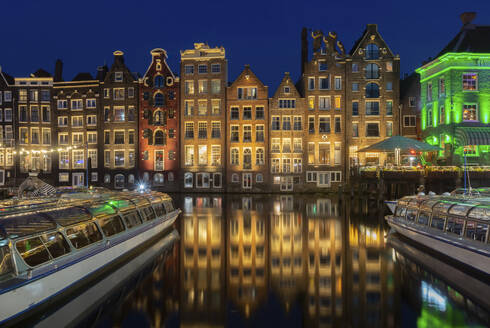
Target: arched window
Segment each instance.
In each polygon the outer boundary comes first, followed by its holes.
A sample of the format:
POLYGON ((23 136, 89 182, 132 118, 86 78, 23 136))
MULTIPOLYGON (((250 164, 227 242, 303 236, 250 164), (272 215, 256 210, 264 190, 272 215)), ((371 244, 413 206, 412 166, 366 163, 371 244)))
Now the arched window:
POLYGON ((154 184, 163 184, 164 182, 164 177, 162 173, 156 173, 154 176, 153 180, 154 184))
POLYGON ((160 110, 156 110, 158 111, 155 111, 153 119, 153 124, 163 124, 163 112, 160 110))
POLYGON ((154 141, 155 145, 165 145, 166 141, 166 136, 163 131, 159 130, 157 132, 156 130, 154 137, 154 141))
POLYGON ((374 63, 371 63, 366 66, 366 78, 369 79, 375 79, 379 78, 379 67, 378 65, 374 63))
POLYGON ((259 173, 256 175, 256 182, 258 183, 262 183, 263 181, 263 174, 259 173))
POLYGON ((130 185, 134 184, 135 180, 135 178, 133 174, 129 174, 128 179, 128 184, 132 184, 130 185))
POLYGON ((246 169, 251 169, 252 163, 252 154, 250 149, 249 148, 245 148, 243 154, 243 168, 246 169))
POLYGON ((239 154, 238 149, 234 148, 231 151, 231 165, 239 165, 239 154))
POLYGON ((263 165, 264 163, 264 149, 262 148, 257 148, 256 151, 256 165, 263 165))
POLYGON ((104 177, 104 183, 108 184, 108 182, 109 184, 111 179, 110 175, 111 174, 105 174, 104 177))
POLYGON ((184 187, 187 188, 192 188, 193 186, 193 173, 189 172, 186 172, 184 175, 184 187))
POLYGON ((114 187, 119 189, 124 188, 125 180, 125 178, 123 174, 116 174, 114 178, 114 187))
POLYGON ((164 80, 163 76, 159 75, 155 77, 154 82, 154 87, 158 87, 157 88, 165 86, 164 85, 164 80))
POLYGON ((367 45, 365 51, 365 59, 370 60, 380 59, 379 58, 379 49, 377 45, 373 43, 371 43, 367 45))
POLYGON ((374 83, 368 83, 366 86, 366 98, 379 98, 379 93, 380 95, 378 84, 374 83))
POLYGON ((163 106, 164 104, 164 95, 161 93, 156 93, 154 97, 154 106, 163 106))
POLYGON ((232 182, 234 183, 238 183, 239 181, 239 175, 237 173, 233 173, 232 176, 232 182))

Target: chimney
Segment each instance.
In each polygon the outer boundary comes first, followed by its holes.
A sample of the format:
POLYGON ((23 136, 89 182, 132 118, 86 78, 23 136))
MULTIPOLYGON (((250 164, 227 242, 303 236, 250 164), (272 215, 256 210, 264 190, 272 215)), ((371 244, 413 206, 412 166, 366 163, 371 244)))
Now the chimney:
POLYGON ((463 26, 465 26, 469 24, 474 20, 476 16, 476 12, 465 12, 460 15, 460 18, 463 24, 463 26))
POLYGON ((122 51, 118 50, 113 52, 114 58, 114 64, 124 65, 124 53, 122 51))
POLYGON ((304 73, 307 60, 308 60, 308 36, 306 27, 303 27, 301 34, 301 75, 304 73))
POLYGON ((59 59, 57 59, 55 65, 54 78, 54 82, 59 82, 63 81, 62 75, 63 71, 63 62, 59 59))

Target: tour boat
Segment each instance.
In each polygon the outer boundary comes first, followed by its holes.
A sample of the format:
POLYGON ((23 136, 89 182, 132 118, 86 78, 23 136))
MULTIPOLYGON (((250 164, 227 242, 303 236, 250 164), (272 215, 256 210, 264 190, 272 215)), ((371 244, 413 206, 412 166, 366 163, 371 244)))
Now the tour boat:
POLYGON ((51 304, 80 289, 145 250, 157 241, 168 229, 178 217, 180 210, 174 208, 171 198, 167 194, 152 192, 147 193, 97 191, 81 193, 72 193, 67 197, 50 198, 42 200, 22 200, 11 206, 4 207, 0 214, 0 325, 9 324, 40 310, 51 304))
POLYGON ((490 198, 485 197, 465 198, 452 196, 422 195, 404 197, 398 200, 392 214, 385 217, 388 223, 396 232, 441 254, 477 270, 487 276, 490 274, 490 239, 489 235, 490 215, 490 198))

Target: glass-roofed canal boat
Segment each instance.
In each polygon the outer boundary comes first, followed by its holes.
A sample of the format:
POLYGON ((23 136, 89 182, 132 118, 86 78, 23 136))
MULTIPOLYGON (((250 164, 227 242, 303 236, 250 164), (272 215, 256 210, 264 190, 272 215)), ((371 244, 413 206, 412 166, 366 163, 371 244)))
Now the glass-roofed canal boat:
POLYGON ((178 216, 181 210, 175 209, 170 197, 164 193, 151 192, 145 193, 125 192, 95 191, 64 194, 52 198, 23 200, 0 204, 0 326, 21 320, 32 313, 40 311, 49 304, 59 301, 76 290, 80 290, 101 276, 147 249, 167 232, 178 216))
POLYGON ((398 233, 442 255, 474 269, 488 278, 490 274, 490 239, 489 235, 490 215, 490 197, 477 197, 465 198, 453 196, 433 196, 419 195, 403 197, 397 202, 392 215, 385 216, 388 224, 398 233))

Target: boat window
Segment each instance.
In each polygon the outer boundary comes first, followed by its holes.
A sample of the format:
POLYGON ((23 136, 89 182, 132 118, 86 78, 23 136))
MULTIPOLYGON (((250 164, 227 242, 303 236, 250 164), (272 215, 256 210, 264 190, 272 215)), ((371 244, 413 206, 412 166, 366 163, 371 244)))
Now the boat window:
POLYGON ((167 213, 169 213, 173 211, 174 209, 174 207, 171 200, 165 200, 164 203, 167 213))
POLYGON ((466 229, 465 231, 466 237, 470 239, 475 240, 482 242, 485 242, 486 235, 488 230, 488 226, 489 225, 474 221, 467 221, 466 229))
POLYGON ((158 217, 162 216, 166 214, 165 207, 164 209, 163 203, 155 203, 154 202, 153 207, 156 213, 157 217, 158 217))
POLYGON ((10 250, 8 246, 3 246, 1 247, 0 248, 0 281, 4 278, 9 277, 13 272, 13 267, 11 259, 11 254, 10 250))
POLYGON ((142 222, 142 218, 141 220, 140 216, 137 211, 130 211, 132 212, 125 213, 123 217, 127 227, 130 228, 141 224, 142 222))
POLYGON ((100 225, 103 231, 104 235, 109 236, 111 236, 119 233, 125 230, 125 228, 119 216, 114 216, 112 217, 107 217, 103 219, 100 219, 100 225))
POLYGON ((70 248, 67 242, 61 233, 57 232, 42 235, 42 240, 47 248, 50 254, 53 258, 57 258, 70 252, 70 248))
POLYGON ((429 221, 430 213, 423 211, 421 211, 418 218, 417 223, 422 225, 427 226, 429 221))
POLYGON ((490 217, 490 208, 478 206, 479 207, 474 207, 468 215, 468 217, 473 218, 479 219, 488 218, 490 217))
POLYGON ((27 265, 34 267, 46 262, 50 261, 50 256, 48 251, 42 241, 40 237, 34 237, 27 239, 23 240, 16 243, 16 247, 21 256, 27 265))
POLYGON ((395 216, 398 217, 402 218, 405 217, 407 208, 406 207, 402 207, 398 206, 396 210, 396 212, 395 216))
POLYGON ((445 219, 446 219, 445 216, 441 216, 437 214, 433 214, 432 220, 431 223, 431 227, 442 231, 444 227, 445 219))
POLYGON ((464 221, 463 219, 453 218, 454 217, 449 217, 447 222, 446 231, 449 232, 453 233, 460 236, 462 235, 462 233, 464 221))
POLYGON ((415 219, 417 215, 418 210, 413 208, 409 208, 407 211, 407 213, 406 217, 408 221, 415 221, 415 219))
POLYGON ((467 212, 474 206, 472 205, 461 204, 457 204, 450 208, 449 213, 461 216, 466 216, 467 212))
POLYGON ((79 249, 96 242, 101 240, 102 236, 100 232, 95 223, 91 222, 90 223, 82 224, 68 228, 66 230, 66 234, 71 243, 75 248, 79 249))
POLYGON ((146 220, 152 220, 156 218, 155 213, 151 207, 149 206, 145 207, 141 207, 140 209, 143 216, 146 220))

